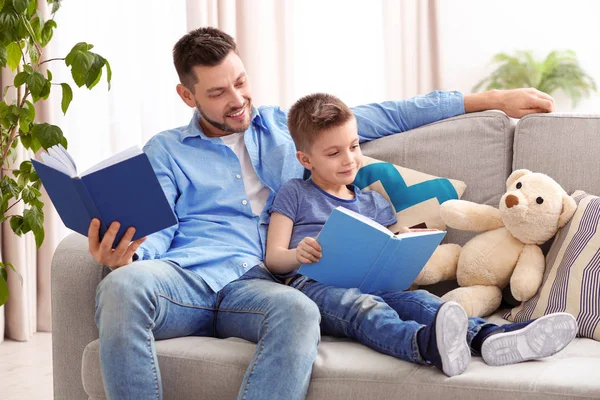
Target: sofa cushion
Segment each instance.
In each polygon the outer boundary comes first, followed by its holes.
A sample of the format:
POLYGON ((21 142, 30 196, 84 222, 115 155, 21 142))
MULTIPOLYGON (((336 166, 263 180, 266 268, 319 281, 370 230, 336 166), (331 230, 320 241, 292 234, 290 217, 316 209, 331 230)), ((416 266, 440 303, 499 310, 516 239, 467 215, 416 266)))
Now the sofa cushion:
POLYGON ((397 231, 402 227, 412 227, 424 224, 426 228, 432 228, 446 231, 446 226, 441 218, 439 209, 440 204, 447 200, 461 198, 466 188, 466 184, 461 181, 434 176, 378 160, 364 155, 363 163, 353 183, 362 190, 372 190, 378 192, 391 203, 395 210, 398 222, 389 228, 393 231, 397 231))
MULTIPOLYGON (((587 339, 576 339, 562 352, 548 359, 503 367, 491 367, 484 364, 480 358, 475 357, 465 372, 461 375, 449 378, 433 367, 408 363, 376 352, 353 341, 324 337, 314 366, 308 399, 346 400, 351 399, 482 399, 562 399, 569 397, 583 399, 600 397, 600 371, 597 367, 597 361, 600 356, 600 343, 587 339)), ((203 337, 185 337, 155 342, 162 376, 164 399, 235 399, 246 369, 256 346, 239 338, 219 339, 203 337)), ((98 340, 87 345, 83 355, 82 376, 85 389, 92 400, 105 399, 99 365, 98 340)), ((504 322, 497 313, 490 319, 497 323, 504 322)))
POLYGON ((600 157, 598 157, 598 141, 600 130, 600 115, 552 114, 532 114, 521 119, 515 129, 513 166, 514 170, 524 168, 537 172, 541 172, 553 177, 569 194, 580 189, 592 194, 600 195, 600 157))
POLYGON ((599 285, 600 267, 600 198, 578 190, 573 196, 578 204, 577 210, 569 223, 562 228, 556 236, 546 258, 546 267, 541 287, 534 297, 511 310, 505 316, 508 320, 520 322, 535 318, 554 312, 567 312, 576 317, 579 327, 579 336, 600 340, 600 289, 599 285))
MULTIPOLYGON (((449 177, 464 182, 468 187, 462 199, 497 207, 501 197, 505 190, 505 182, 511 172, 513 147, 514 122, 502 112, 487 112, 467 114, 424 126, 404 133, 393 135, 371 142, 361 144, 364 155, 436 176, 449 177)), ((445 241, 452 243, 463 244, 476 233, 449 229, 445 241)))

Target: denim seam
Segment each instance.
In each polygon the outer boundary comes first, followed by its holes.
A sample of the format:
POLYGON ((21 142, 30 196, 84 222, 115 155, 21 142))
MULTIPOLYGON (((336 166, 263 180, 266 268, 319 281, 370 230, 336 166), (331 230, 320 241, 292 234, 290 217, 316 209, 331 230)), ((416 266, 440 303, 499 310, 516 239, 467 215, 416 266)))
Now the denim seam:
POLYGON ((153 372, 155 384, 156 398, 160 400, 160 396, 158 379, 156 367, 155 362, 152 351, 151 335, 151 331, 153 323, 151 323, 150 325, 149 323, 147 330, 148 334, 147 335, 147 341, 153 372))
MULTIPOLYGON (((242 400, 246 399, 248 387, 252 378, 254 370, 257 364, 262 353, 264 342, 264 338, 268 332, 268 313, 261 312, 257 312, 257 314, 262 314, 264 317, 264 333, 261 337, 258 350, 255 361, 252 366, 250 370, 246 384, 244 388, 244 394, 242 400)), ((236 312, 234 309, 230 311, 236 312)), ((229 311, 228 309, 224 311, 229 311)))
POLYGON ((209 307, 190 304, 183 303, 173 299, 170 297, 164 294, 160 293, 156 293, 156 296, 159 296, 178 305, 191 308, 204 309, 204 310, 217 311, 217 309, 213 307, 209 307))

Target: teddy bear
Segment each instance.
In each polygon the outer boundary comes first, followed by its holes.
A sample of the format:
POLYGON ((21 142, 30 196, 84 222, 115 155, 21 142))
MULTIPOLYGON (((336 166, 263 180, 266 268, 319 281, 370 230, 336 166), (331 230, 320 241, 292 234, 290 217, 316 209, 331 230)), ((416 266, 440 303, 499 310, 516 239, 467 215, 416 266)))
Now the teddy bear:
POLYGON ((461 304, 470 317, 488 316, 499 307, 502 299, 502 290, 509 284, 514 299, 523 302, 534 296, 541 284, 545 266, 545 258, 539 246, 550 239, 570 220, 576 209, 576 203, 555 180, 544 174, 522 169, 513 172, 507 179, 505 193, 501 198, 498 208, 462 200, 450 200, 441 204, 440 214, 447 226, 457 229, 480 232, 462 247, 455 244, 443 244, 437 248, 415 281, 417 285, 427 285, 446 280, 457 280, 459 286, 442 297, 446 301, 453 300, 461 304))

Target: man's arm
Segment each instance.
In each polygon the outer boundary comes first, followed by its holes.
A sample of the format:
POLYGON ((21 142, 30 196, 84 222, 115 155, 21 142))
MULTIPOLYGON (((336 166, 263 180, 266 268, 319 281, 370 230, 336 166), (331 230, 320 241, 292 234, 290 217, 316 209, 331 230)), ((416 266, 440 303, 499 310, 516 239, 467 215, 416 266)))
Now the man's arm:
POLYGON ((465 113, 495 109, 503 111, 510 117, 515 118, 520 118, 526 115, 534 113, 545 113, 554 111, 554 99, 549 95, 533 88, 526 88, 522 89, 500 90, 493 90, 464 96, 464 103, 465 113))
POLYGON ((535 89, 527 88, 526 89, 496 90, 466 95, 455 91, 445 92, 435 91, 423 96, 418 96, 407 100, 389 101, 377 104, 371 104, 358 106, 352 109, 357 119, 358 129, 361 141, 366 141, 413 129, 421 126, 466 113, 495 109, 503 111, 510 117, 517 118, 533 113, 552 112, 554 108, 554 100, 548 95, 535 89))
POLYGON ((406 131, 434 122, 465 113, 463 94, 459 92, 445 92, 435 91, 426 95, 414 97, 406 100, 392 101, 363 105, 351 108, 357 120, 358 131, 361 142, 372 140, 393 134, 406 131))
MULTIPOLYGON (((144 151, 147 155, 150 161, 170 206, 174 210, 176 201, 179 195, 172 169, 169 155, 160 146, 148 144, 144 147, 144 151)), ((142 244, 136 252, 137 257, 133 258, 142 260, 149 259, 154 259, 168 251, 175 233, 179 226, 179 221, 174 225, 148 236, 146 241, 142 244)))
MULTIPOLYGON (((112 246, 119 228, 119 222, 114 220, 100 242, 99 235, 100 221, 95 219, 91 222, 88 232, 88 248, 93 257, 100 263, 110 268, 117 268, 129 264, 138 259, 153 259, 167 251, 178 227, 178 223, 173 226, 132 242, 131 241, 136 229, 130 226, 117 246, 113 251, 112 246)), ((143 151, 147 154, 163 190, 170 205, 173 210, 177 196, 177 189, 173 175, 169 165, 168 157, 165 152, 154 146, 146 146, 143 151)), ((144 201, 142 193, 139 201, 144 201)))

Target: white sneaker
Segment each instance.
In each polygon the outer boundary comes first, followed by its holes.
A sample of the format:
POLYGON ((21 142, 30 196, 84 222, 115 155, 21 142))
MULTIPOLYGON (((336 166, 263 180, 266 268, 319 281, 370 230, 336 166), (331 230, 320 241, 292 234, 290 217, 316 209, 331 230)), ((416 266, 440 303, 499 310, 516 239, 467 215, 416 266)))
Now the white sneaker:
POLYGON ((554 313, 539 318, 522 328, 516 330, 494 334, 484 341, 482 347, 482 358, 486 364, 494 366, 508 365, 525 361, 539 359, 550 356, 564 349, 576 336, 578 329, 576 319, 569 313, 554 313))
POLYGON ((442 370, 448 376, 453 376, 458 375, 465 371, 471 359, 471 352, 466 340, 466 336, 468 328, 468 318, 463 308, 457 303, 453 301, 448 301, 441 306, 436 317, 435 324, 436 341, 442 364, 442 370))

